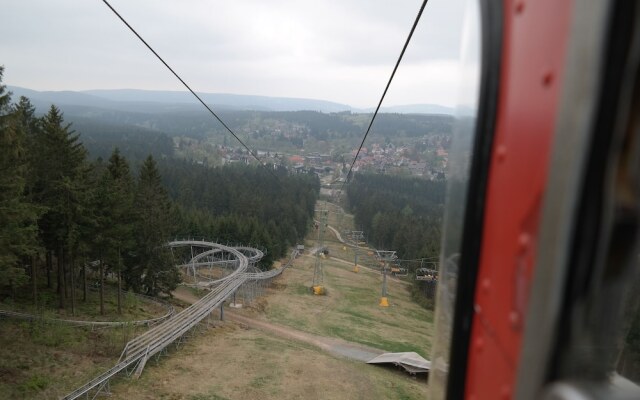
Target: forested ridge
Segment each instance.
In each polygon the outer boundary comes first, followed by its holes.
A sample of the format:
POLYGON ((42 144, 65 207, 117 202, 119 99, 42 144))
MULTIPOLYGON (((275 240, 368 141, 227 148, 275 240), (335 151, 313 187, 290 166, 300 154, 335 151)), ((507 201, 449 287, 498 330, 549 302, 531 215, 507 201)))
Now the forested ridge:
POLYGON ((290 176, 285 170, 275 170, 272 174, 260 167, 239 166, 211 169, 163 155, 158 161, 150 155, 142 160, 139 147, 134 154, 135 169, 117 148, 113 149, 107 159, 91 157, 71 125, 66 123, 59 109, 54 105, 40 118, 28 98, 22 97, 14 104, 1 81, 3 70, 0 66, 0 293, 1 299, 28 292, 37 305, 39 290, 56 288, 57 307, 75 310, 78 295, 86 299, 88 269, 99 276, 101 314, 105 312, 102 300, 107 273, 118 283, 118 311, 120 307, 120 289, 124 288, 151 295, 170 294, 181 279, 165 243, 174 237, 198 234, 210 238, 262 247, 268 253, 262 264, 267 268, 272 260, 285 254, 288 246, 303 238, 310 223, 319 189, 317 177, 309 175, 290 176))
POLYGON ((357 174, 347 188, 347 195, 349 206, 355 217, 355 224, 365 232, 368 242, 380 249, 396 250, 400 259, 412 259, 438 256, 439 252, 446 183, 445 181, 430 181, 417 178, 372 174, 357 174))
MULTIPOLYGON (((251 134, 278 129, 303 132, 310 137, 320 140, 335 138, 351 138, 354 144, 361 137, 362 133, 371 117, 369 113, 354 113, 348 112, 324 113, 316 111, 298 111, 278 112, 256 111, 233 111, 221 109, 219 115, 235 133, 251 134)), ((209 116, 198 109, 192 110, 168 111, 161 113, 126 112, 109 110, 87 110, 68 106, 74 117, 88 122, 88 118, 107 124, 114 124, 143 127, 158 132, 164 132, 170 136, 184 136, 197 138, 213 134, 227 135, 223 128, 211 123, 209 116)), ((373 135, 394 138, 398 136, 419 137, 429 133, 440 134, 451 134, 454 117, 446 115, 398 114, 384 113, 377 117, 373 135)))
POLYGON ((74 130, 79 133, 84 147, 89 151, 91 158, 108 158, 113 150, 116 143, 122 155, 134 163, 144 160, 150 154, 157 159, 174 157, 174 146, 172 138, 161 132, 138 126, 105 122, 90 118, 74 116, 72 120, 74 130))
MULTIPOLYGON (((137 110, 132 103, 130 111, 126 111, 65 104, 60 107, 74 124, 75 129, 86 139, 86 144, 94 153, 107 151, 109 146, 104 143, 111 136, 116 136, 125 143, 129 141, 133 152, 143 149, 137 139, 142 135, 150 139, 148 145, 153 146, 153 152, 171 152, 171 137, 185 137, 199 139, 216 137, 222 139, 227 137, 227 133, 223 127, 212 123, 209 115, 196 106, 185 108, 164 108, 158 105, 159 112, 137 110)), ((254 140, 268 138, 273 141, 268 143, 283 145, 287 143, 302 147, 302 140, 339 141, 346 145, 353 146, 357 144, 371 117, 371 113, 345 112, 293 111, 259 111, 218 109, 218 114, 232 130, 246 140, 254 140)), ((448 115, 428 114, 408 114, 382 113, 377 116, 375 125, 371 133, 371 138, 375 140, 413 138, 420 138, 426 135, 450 135, 456 118, 448 115)), ((232 138, 227 138, 228 144, 233 144, 232 138)), ((123 153, 128 155, 128 150, 122 149, 123 153)))

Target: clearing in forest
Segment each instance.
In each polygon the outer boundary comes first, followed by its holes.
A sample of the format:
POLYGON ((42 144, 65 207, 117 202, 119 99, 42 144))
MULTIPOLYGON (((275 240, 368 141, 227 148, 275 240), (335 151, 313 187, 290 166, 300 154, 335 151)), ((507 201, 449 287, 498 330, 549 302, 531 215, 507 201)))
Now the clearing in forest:
MULTIPOLYGON (((389 352, 414 351, 429 359, 433 314, 411 301, 408 283, 390 279, 388 290, 390 308, 378 307, 382 279, 374 264, 371 269, 362 268, 359 273, 352 272, 352 250, 348 249, 339 254, 340 244, 327 241, 335 251, 331 255, 345 260, 324 259, 324 285, 328 291, 326 296, 314 296, 310 290, 315 259, 307 254, 299 257, 285 273, 274 281, 263 297, 238 310, 227 309, 225 322, 202 330, 177 351, 172 350, 157 363, 151 361, 138 381, 121 381, 114 388, 113 399, 243 399, 247 398, 276 399, 316 398, 321 399, 365 399, 378 398, 401 399, 423 399, 428 395, 425 376, 414 378, 396 369, 369 365, 337 354, 330 347, 334 338, 389 352)), ((315 245, 313 230, 306 245, 308 249, 315 245)))

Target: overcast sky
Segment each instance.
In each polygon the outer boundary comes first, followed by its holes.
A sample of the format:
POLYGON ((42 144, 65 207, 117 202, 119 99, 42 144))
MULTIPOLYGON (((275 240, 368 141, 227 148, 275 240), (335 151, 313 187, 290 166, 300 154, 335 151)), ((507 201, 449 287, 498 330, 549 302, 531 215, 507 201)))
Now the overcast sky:
MULTIPOLYGON (((196 91, 205 92, 312 98, 345 103, 355 107, 375 107, 421 4, 420 0, 112 0, 110 2, 196 91)), ((72 90, 129 88, 163 90, 183 90, 182 86, 133 35, 100 0, 17 0, 3 2, 0 18, 0 64, 5 66, 4 83, 39 90, 72 90)), ((467 25, 470 35, 462 35, 468 0, 430 0, 385 101, 386 106, 417 103, 429 103, 452 106, 471 93, 475 82, 478 44, 477 24, 467 25), (470 40, 471 62, 460 63, 462 36, 470 40), (466 87, 460 88, 460 81, 465 81, 466 87)))

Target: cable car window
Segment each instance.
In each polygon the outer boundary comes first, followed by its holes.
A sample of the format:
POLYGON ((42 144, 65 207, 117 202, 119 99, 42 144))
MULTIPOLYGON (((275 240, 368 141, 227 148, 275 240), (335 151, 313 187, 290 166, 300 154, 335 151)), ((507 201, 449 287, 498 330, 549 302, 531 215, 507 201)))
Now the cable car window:
POLYGON ((480 15, 477 1, 469 0, 465 6, 461 51, 461 61, 459 73, 461 84, 456 126, 449 158, 447 178, 448 182, 440 266, 439 272, 426 268, 417 270, 416 279, 439 281, 436 304, 434 349, 431 356, 431 369, 429 380, 431 400, 445 398, 453 324, 453 315, 458 285, 458 265, 460 256, 464 217, 470 178, 470 166, 475 133, 477 112, 477 99, 479 91, 480 45, 480 15))

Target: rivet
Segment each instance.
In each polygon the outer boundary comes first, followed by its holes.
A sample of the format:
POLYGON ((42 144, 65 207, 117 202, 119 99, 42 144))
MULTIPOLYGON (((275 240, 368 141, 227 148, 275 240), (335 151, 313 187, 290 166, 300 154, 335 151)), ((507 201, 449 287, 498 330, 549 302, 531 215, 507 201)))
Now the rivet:
POLYGON ((524 250, 528 248, 532 239, 528 233, 521 233, 518 238, 518 243, 521 249, 524 250))
POLYGON ((496 150, 496 155, 497 161, 502 162, 505 160, 507 151, 506 146, 502 145, 498 145, 498 146, 496 150))
POLYGON ((547 87, 551 85, 553 82, 554 76, 552 71, 548 71, 544 73, 542 77, 542 82, 543 86, 547 87))
POLYGON ((475 348, 477 352, 482 352, 484 348, 484 339, 480 337, 475 340, 475 348))
POLYGON ((501 397, 503 400, 507 400, 511 398, 511 389, 509 385, 503 385, 501 389, 501 397))
POLYGON ((525 6, 524 1, 518 1, 515 6, 515 13, 518 14, 522 14, 524 10, 525 6))
POLYGON ((518 312, 514 311, 511 311, 509 315, 509 320, 513 329, 516 330, 520 328, 520 316, 518 312))
POLYGON ((491 283, 490 279, 486 278, 482 280, 482 289, 484 293, 489 293, 491 285, 491 283))

